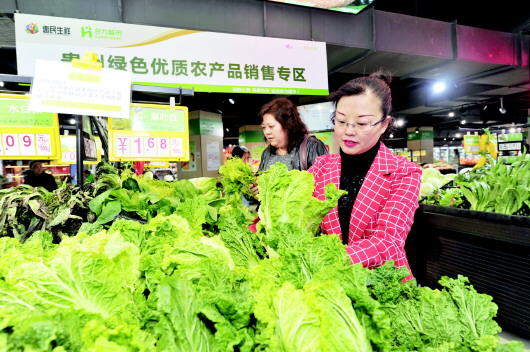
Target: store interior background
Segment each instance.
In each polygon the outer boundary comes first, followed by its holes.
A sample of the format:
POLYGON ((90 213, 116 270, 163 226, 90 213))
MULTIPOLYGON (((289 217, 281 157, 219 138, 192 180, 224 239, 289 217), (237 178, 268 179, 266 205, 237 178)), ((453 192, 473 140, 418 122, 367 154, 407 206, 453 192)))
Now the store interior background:
MULTIPOLYGON (((79 0, 62 1, 4 0, 0 3, 0 74, 17 74, 13 13, 18 12, 45 15, 194 29, 263 36, 326 41, 330 92, 354 77, 385 67, 394 72, 393 93, 395 116, 404 122, 388 143, 392 148, 406 148, 407 128, 432 126, 434 133, 434 146, 459 146, 466 129, 519 126, 528 125, 530 107, 528 57, 530 37, 530 2, 510 0, 487 6, 483 1, 462 1, 394 0, 376 0, 360 14, 355 15, 256 0, 205 0, 197 1, 99 0, 93 3, 79 0), (461 58, 472 50, 473 39, 491 48, 491 60, 469 60, 461 58), (395 23, 401 21, 416 21, 416 31, 396 31, 395 23), (439 80, 447 81, 447 91, 436 95, 432 91, 432 87, 439 80), (506 113, 499 113, 501 97, 506 113), (495 52, 499 49, 513 51, 509 53, 495 52), (458 32, 462 29, 467 29, 465 36, 458 32), (454 111, 453 118, 447 115, 454 111)), ((261 106, 277 96, 261 94, 239 94, 196 92, 193 97, 182 97, 182 104, 191 110, 202 110, 221 114, 224 126, 224 145, 237 144, 240 126, 259 124, 257 114, 261 106)), ((153 102, 167 102, 167 95, 135 93, 132 101, 153 102)), ((287 96, 300 105, 324 102, 329 97, 319 96, 287 96)), ((29 87, 6 82, 0 91, 28 91, 29 87)), ((61 116, 62 129, 73 129, 69 116, 61 116)))

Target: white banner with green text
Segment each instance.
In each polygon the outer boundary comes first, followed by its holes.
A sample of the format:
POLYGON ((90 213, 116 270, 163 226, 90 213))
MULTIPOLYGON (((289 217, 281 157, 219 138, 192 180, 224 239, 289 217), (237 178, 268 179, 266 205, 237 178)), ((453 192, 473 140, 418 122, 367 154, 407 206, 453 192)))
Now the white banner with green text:
POLYGON ((326 44, 322 42, 240 35, 99 21, 25 14, 16 13, 15 18, 18 75, 33 76, 36 59, 68 62, 75 58, 82 58, 86 51, 95 51, 104 67, 131 72, 133 84, 139 84, 191 88, 199 92, 217 92, 304 95, 328 95, 326 44))

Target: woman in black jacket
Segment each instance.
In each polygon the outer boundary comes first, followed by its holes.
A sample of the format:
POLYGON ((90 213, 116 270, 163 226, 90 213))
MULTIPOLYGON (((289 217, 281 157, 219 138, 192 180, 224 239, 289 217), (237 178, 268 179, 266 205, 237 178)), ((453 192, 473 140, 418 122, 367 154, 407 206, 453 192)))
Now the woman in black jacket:
MULTIPOLYGON (((268 170, 270 166, 278 162, 285 164, 289 170, 297 169, 300 170, 306 170, 313 165, 315 159, 320 155, 329 154, 325 144, 313 136, 308 135, 307 127, 301 119, 296 105, 287 98, 277 98, 266 104, 261 109, 259 115, 262 121, 262 129, 265 137, 269 144, 262 154, 258 172, 268 170)), ((252 185, 251 188, 254 195, 256 195, 258 191, 257 185, 252 185)))

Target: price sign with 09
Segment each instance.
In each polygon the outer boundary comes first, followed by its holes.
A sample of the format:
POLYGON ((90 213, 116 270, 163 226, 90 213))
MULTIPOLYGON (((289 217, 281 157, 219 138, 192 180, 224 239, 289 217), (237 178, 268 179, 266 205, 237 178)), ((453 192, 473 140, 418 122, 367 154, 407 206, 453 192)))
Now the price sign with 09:
POLYGON ((34 155, 39 156, 44 156, 51 155, 51 140, 49 134, 18 133, 3 133, 1 138, 2 142, 1 154, 5 155, 22 156, 30 156, 34 155))

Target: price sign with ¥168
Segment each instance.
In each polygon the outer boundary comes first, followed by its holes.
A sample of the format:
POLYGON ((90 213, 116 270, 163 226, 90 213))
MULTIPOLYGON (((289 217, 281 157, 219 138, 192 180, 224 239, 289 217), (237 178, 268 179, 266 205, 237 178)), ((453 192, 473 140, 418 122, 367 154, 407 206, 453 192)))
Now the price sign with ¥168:
POLYGON ((161 158, 169 158, 173 160, 177 160, 184 157, 182 146, 183 142, 181 137, 174 138, 143 136, 133 136, 117 135, 113 141, 116 148, 116 155, 120 158, 133 158, 137 160, 141 160, 146 158, 149 160, 155 160, 161 158))
POLYGON ((175 107, 147 104, 131 104, 131 115, 129 120, 109 118, 109 161, 185 161, 189 160, 188 112, 186 107, 175 107))

